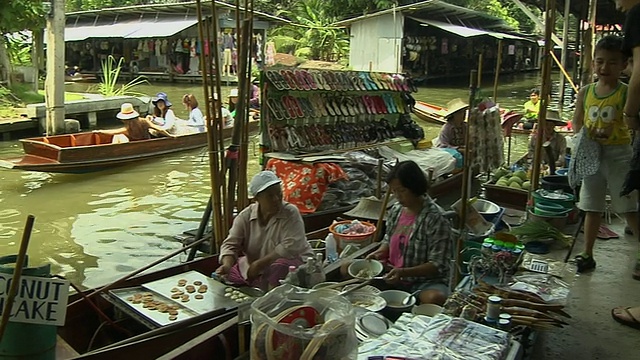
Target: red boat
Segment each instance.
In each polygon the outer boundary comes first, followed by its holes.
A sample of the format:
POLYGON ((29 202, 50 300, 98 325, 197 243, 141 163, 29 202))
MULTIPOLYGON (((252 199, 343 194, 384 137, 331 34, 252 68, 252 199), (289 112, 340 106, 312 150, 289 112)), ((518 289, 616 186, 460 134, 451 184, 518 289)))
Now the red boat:
MULTIPOLYGON (((64 173, 87 173, 124 165, 155 157, 192 149, 203 147, 207 145, 207 133, 198 133, 178 136, 174 138, 163 137, 124 143, 112 144, 112 135, 99 133, 85 132, 84 133, 68 134, 53 136, 21 139, 25 156, 18 158, 0 160, 0 167, 19 170, 64 173)), ((249 132, 258 129, 258 121, 250 121, 249 126, 249 132)), ((230 137, 233 128, 223 129, 223 137, 230 137)))

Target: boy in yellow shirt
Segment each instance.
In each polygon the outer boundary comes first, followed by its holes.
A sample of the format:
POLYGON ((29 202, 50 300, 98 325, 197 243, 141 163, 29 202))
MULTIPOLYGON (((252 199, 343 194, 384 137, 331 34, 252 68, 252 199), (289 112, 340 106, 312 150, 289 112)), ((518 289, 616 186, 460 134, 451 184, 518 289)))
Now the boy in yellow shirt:
POLYGON ((614 211, 624 215, 634 234, 638 234, 637 193, 620 197, 624 179, 623 175, 629 171, 632 152, 630 132, 623 119, 623 109, 627 94, 627 86, 619 81, 620 74, 627 67, 627 57, 623 52, 623 39, 617 36, 605 36, 596 44, 593 64, 599 80, 582 88, 578 93, 573 122, 574 133, 578 133, 584 126, 586 130, 585 135, 600 144, 600 163, 597 172, 583 179, 578 207, 586 213, 584 228, 585 250, 575 258, 579 273, 594 269, 596 265, 593 255, 593 249, 603 213, 606 208, 606 197, 608 188, 614 211))

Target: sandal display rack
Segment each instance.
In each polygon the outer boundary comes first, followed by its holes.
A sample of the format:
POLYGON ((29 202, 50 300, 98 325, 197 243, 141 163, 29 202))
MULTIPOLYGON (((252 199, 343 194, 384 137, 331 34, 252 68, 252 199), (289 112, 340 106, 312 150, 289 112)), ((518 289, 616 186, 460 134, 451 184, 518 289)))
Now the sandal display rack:
POLYGON ((396 125, 401 115, 410 113, 411 93, 417 91, 410 79, 402 74, 354 71, 318 70, 279 67, 265 69, 262 74, 262 147, 264 152, 281 152, 300 155, 325 152, 333 150, 345 151, 362 146, 382 144, 397 137, 396 125))

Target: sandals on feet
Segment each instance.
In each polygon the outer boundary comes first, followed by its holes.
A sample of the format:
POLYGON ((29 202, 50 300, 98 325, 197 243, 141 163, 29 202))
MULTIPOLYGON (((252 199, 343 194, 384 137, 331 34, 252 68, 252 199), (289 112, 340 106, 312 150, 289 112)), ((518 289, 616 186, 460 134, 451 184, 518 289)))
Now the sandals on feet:
POLYGON ((577 255, 574 259, 576 263, 578 272, 581 273, 589 271, 595 269, 596 265, 596 263, 592 256, 586 257, 586 258, 582 255, 577 255))
POLYGON ((611 315, 614 320, 619 323, 623 325, 631 327, 636 329, 640 329, 640 320, 634 317, 632 313, 628 310, 632 307, 616 307, 611 310, 611 315), (631 320, 626 319, 620 317, 620 314, 626 314, 631 320))

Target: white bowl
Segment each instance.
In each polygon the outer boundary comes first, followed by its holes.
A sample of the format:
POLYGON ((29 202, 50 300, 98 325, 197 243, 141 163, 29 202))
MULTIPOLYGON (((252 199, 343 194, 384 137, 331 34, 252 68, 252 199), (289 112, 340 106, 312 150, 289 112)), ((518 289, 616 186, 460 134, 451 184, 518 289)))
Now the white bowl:
POLYGON ((387 290, 383 291, 379 294, 387 303, 387 308, 392 310, 399 311, 408 311, 415 305, 416 301, 415 297, 413 295, 410 299, 410 301, 406 306, 402 303, 405 298, 412 294, 407 292, 398 290, 387 290))
POLYGON ((325 287, 333 285, 338 284, 338 282, 321 282, 323 283, 319 283, 312 287, 313 290, 322 289, 320 288, 325 288, 325 287))
POLYGON ((384 268, 382 263, 376 260, 358 259, 352 262, 348 268, 349 275, 355 278, 368 279, 377 276, 383 272, 384 268), (363 270, 367 271, 369 276, 363 277, 358 275, 363 270))
POLYGON ((386 302, 383 298, 378 295, 374 295, 361 293, 352 293, 345 296, 351 302, 354 307, 361 307, 369 311, 376 312, 381 310, 385 308, 386 302))
POLYGON ((414 306, 412 309, 412 314, 417 315, 423 315, 432 317, 436 315, 441 313, 443 309, 442 307, 435 304, 420 304, 422 305, 414 306))
POLYGON ((496 204, 492 202, 482 199, 477 199, 472 205, 480 214, 485 215, 497 215, 500 211, 500 207, 496 204))

